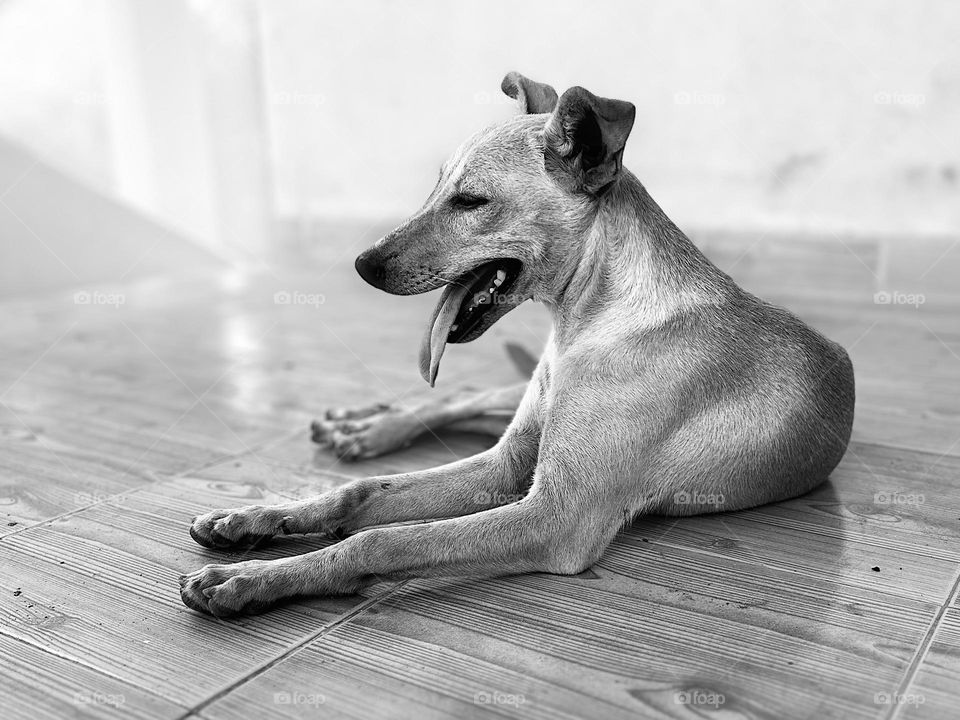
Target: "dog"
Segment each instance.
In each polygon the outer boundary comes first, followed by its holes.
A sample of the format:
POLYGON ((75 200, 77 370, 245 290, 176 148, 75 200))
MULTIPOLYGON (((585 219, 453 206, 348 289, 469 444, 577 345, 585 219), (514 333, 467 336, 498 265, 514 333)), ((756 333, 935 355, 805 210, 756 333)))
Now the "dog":
MULTIPOLYGON (((444 288, 421 347, 420 372, 433 385, 446 344, 472 342, 516 306, 530 298, 546 305, 554 328, 526 387, 473 395, 436 405, 420 424, 433 428, 499 411, 512 415, 496 445, 475 456, 430 470, 356 480, 310 500, 210 512, 192 520, 191 537, 208 549, 248 546, 282 534, 326 533, 341 540, 323 549, 286 559, 206 566, 180 578, 181 597, 188 607, 220 617, 258 612, 287 597, 353 593, 370 582, 432 576, 494 576, 532 572, 577 575, 595 563, 624 524, 649 514, 683 516, 749 508, 802 495, 825 481, 845 453, 854 417, 854 371, 846 352, 788 312, 750 295, 710 262, 668 218, 621 160, 635 118, 635 106, 572 86, 559 97, 551 87, 510 72, 501 85, 523 112, 468 139, 443 167, 439 181, 419 212, 356 258, 356 269, 366 282, 393 295, 411 295, 444 288)), ((379 409, 382 443, 349 450, 358 457, 409 441, 410 418, 391 423, 389 410, 379 409)), ((360 413, 313 433, 350 435, 350 426, 367 431, 360 413)))

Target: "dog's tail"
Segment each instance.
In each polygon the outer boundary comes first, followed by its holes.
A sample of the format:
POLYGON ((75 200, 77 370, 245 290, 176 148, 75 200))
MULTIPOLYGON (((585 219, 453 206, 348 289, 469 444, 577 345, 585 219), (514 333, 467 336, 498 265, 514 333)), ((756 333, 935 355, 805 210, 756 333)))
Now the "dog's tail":
POLYGON ((518 344, 507 341, 505 347, 508 357, 521 374, 527 378, 532 377, 534 371, 539 361, 537 357, 518 344))

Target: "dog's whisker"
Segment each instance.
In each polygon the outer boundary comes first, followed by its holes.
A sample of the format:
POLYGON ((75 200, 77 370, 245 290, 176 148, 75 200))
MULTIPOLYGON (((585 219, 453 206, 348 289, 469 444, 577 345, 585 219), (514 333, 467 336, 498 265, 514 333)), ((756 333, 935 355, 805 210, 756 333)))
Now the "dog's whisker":
POLYGON ((445 285, 454 285, 466 289, 470 289, 467 285, 458 281, 457 277, 451 278, 444 277, 442 274, 430 272, 428 275, 431 279, 440 281, 445 285))

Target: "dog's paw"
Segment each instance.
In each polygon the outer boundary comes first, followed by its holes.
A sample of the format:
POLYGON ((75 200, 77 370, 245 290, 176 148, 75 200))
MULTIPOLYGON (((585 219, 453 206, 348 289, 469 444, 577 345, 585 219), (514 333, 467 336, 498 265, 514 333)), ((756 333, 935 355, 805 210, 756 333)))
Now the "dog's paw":
POLYGON ((216 510, 194 518, 190 530, 191 537, 200 545, 210 548, 231 548, 240 546, 247 547, 259 544, 268 540, 282 530, 283 518, 278 518, 272 509, 262 506, 249 506, 231 510, 216 510))
POLYGON ((341 459, 351 461, 375 457, 405 447, 423 428, 422 423, 410 412, 387 405, 379 405, 358 410, 328 410, 323 420, 314 421, 311 426, 312 440, 331 450, 341 459))
POLYGON ((275 565, 277 561, 250 560, 229 565, 207 565, 189 574, 181 575, 179 579, 181 599, 186 606, 194 610, 217 617, 255 614, 265 610, 285 594, 280 586, 283 577, 275 565))

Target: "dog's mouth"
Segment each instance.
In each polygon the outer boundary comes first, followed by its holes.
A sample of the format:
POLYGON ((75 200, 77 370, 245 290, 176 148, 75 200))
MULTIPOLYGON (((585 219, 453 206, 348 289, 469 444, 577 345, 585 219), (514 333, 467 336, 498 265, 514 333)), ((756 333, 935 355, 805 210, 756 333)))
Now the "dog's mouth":
POLYGON ((522 301, 510 292, 522 270, 522 264, 519 260, 506 258, 489 261, 460 276, 446 287, 437 306, 421 346, 420 361, 421 375, 433 386, 435 381, 440 360, 447 343, 464 343, 476 339, 506 313, 522 301))

